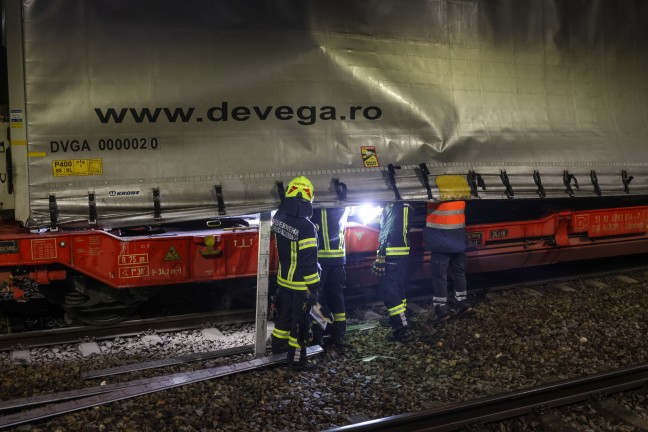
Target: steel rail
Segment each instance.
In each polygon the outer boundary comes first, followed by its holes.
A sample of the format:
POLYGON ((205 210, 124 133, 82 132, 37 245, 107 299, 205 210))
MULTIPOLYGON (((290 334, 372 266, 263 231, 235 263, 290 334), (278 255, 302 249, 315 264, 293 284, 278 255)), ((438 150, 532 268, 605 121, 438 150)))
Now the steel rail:
POLYGON ((582 401, 594 396, 604 395, 638 388, 648 384, 648 363, 641 364, 547 384, 536 387, 505 393, 469 401, 452 404, 420 412, 396 415, 345 426, 328 430, 339 432, 379 431, 388 432, 413 432, 424 431, 431 432, 454 431, 466 427, 484 424, 490 422, 499 421, 527 414, 537 409, 549 408, 567 405, 582 401))
MULTIPOLYGON (((287 359, 286 354, 277 354, 234 364, 181 373, 160 376, 153 378, 144 379, 129 383, 120 383, 107 392, 101 392, 88 395, 88 390, 85 394, 83 389, 75 391, 82 396, 69 401, 69 396, 73 391, 64 392, 66 401, 3 416, 0 416, 0 429, 27 423, 116 401, 122 400, 181 386, 243 372, 286 363, 287 359)), ((307 356, 321 354, 324 350, 319 346, 313 346, 307 348, 307 356)), ((53 400, 63 400, 57 394, 52 394, 53 400)), ((92 389, 96 389, 104 386, 97 386, 92 389)))
MULTIPOLYGON (((246 345, 238 347, 230 348, 214 351, 190 354, 189 355, 156 360, 148 361, 116 367, 90 371, 81 374, 82 379, 90 379, 110 376, 144 370, 152 369, 174 365, 235 355, 249 353, 254 351, 254 345, 246 345)), ((347 326, 347 333, 369 330, 378 326, 377 322, 351 325, 347 326)), ((2 405, 0 402, 0 410, 2 410, 2 405)), ((328 334, 324 338, 328 338, 328 334)), ((269 344, 266 348, 270 348, 269 344)))
POLYGON ((82 326, 57 329, 15 333, 0 335, 0 352, 12 349, 17 345, 26 346, 30 348, 77 342, 85 338, 97 340, 131 336, 152 330, 164 332, 182 331, 198 328, 202 325, 209 323, 225 325, 235 324, 254 321, 254 309, 244 309, 231 311, 221 311, 214 313, 206 313, 174 316, 162 318, 152 318, 126 321, 110 326, 82 326))

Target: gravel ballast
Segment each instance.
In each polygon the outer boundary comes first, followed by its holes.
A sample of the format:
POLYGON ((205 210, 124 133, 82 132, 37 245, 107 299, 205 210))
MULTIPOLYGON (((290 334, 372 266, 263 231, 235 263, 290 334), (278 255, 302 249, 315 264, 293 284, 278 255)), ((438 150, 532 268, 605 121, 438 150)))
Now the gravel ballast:
MULTIPOLYGON (((320 430, 370 419, 411 412, 648 361, 648 281, 648 273, 627 274, 633 281, 610 277, 559 285, 503 291, 470 298, 478 312, 470 317, 452 320, 439 326, 429 324, 425 313, 413 319, 414 342, 406 344, 388 341, 389 329, 380 327, 348 334, 347 342, 355 348, 343 354, 331 350, 319 358, 321 369, 314 373, 291 373, 283 366, 238 374, 95 407, 11 429, 23 431, 271 431, 320 430)), ((128 380, 249 360, 252 355, 242 355, 87 381, 80 378, 82 372, 143 361, 229 347, 225 342, 202 339, 195 331, 179 338, 160 334, 162 343, 144 346, 140 339, 100 342, 101 355, 84 358, 68 347, 32 349, 32 363, 14 364, 7 353, 0 353, 0 363, 3 369, 0 388, 3 400, 128 380)), ((253 343, 254 331, 248 326, 239 326, 223 332, 241 345, 253 343)), ((587 430, 587 410, 573 416, 572 428, 587 430)), ((639 414, 646 398, 632 401, 639 414)), ((504 422, 496 430, 510 430, 504 422)))

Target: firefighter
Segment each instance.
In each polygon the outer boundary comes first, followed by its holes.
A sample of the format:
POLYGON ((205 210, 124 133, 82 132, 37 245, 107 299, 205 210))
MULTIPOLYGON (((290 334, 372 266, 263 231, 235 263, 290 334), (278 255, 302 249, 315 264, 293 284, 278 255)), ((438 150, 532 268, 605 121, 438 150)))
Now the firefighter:
POLYGON ((402 202, 394 202, 386 205, 381 215, 379 241, 379 246, 376 259, 371 272, 380 277, 379 288, 380 295, 387 309, 389 317, 388 321, 393 331, 390 339, 402 342, 410 342, 413 338, 406 316, 406 310, 407 302, 405 288, 407 267, 410 249, 409 240, 410 218, 410 206, 402 202))
POLYGON ((431 252, 430 262, 432 267, 433 300, 435 311, 432 323, 440 323, 446 321, 450 318, 447 305, 448 299, 448 291, 447 284, 449 275, 453 280, 456 303, 455 317, 473 313, 474 309, 467 303, 467 285, 465 271, 467 261, 465 251, 467 244, 465 228, 465 212, 466 202, 461 200, 439 202, 429 201, 427 207, 426 226, 423 233, 425 248, 431 252))
POLYGON ((311 307, 317 304, 320 287, 320 279, 318 265, 317 241, 315 225, 309 219, 312 215, 312 206, 314 187, 308 178, 301 176, 291 180, 286 189, 285 199, 272 220, 272 225, 278 253, 279 263, 277 274, 279 316, 275 322, 275 327, 272 333, 272 352, 276 354, 287 350, 288 367, 292 370, 299 371, 312 369, 316 366, 307 361, 306 348, 309 339, 311 320, 309 314, 311 307))
MULTIPOLYGON (((346 207, 338 208, 316 209, 311 220, 317 226, 318 240, 318 260, 321 267, 321 275, 322 301, 333 314, 334 319, 331 329, 332 346, 339 350, 352 348, 343 342, 346 331, 346 311, 344 295, 346 284, 345 266, 346 262, 345 239, 344 238, 349 211, 346 207)), ((316 325, 313 329, 315 343, 322 345, 323 333, 316 325)))

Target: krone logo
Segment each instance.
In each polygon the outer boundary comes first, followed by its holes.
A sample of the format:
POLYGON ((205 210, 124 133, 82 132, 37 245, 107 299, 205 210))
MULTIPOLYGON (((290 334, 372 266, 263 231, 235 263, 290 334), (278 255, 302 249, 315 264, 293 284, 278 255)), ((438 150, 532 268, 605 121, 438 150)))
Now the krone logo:
POLYGON ((139 196, 140 194, 140 190, 110 190, 108 194, 111 197, 122 197, 135 196, 139 196))

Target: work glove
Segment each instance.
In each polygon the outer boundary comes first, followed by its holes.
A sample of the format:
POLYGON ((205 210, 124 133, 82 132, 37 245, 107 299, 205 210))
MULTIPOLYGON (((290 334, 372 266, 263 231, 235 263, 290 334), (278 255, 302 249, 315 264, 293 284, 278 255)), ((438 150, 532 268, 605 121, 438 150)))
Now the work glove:
POLYGON ((385 276, 386 269, 386 265, 387 265, 385 256, 381 255, 378 255, 371 269, 371 272, 375 275, 379 277, 381 277, 385 276))
POLYGON ((310 308, 310 317, 312 318, 313 322, 317 324, 322 330, 326 329, 327 324, 332 324, 334 319, 333 315, 329 309, 318 303, 310 308))
POLYGON ((277 319, 279 315, 278 306, 278 297, 276 296, 271 296, 270 305, 269 303, 268 318, 270 320, 275 320, 277 319))
POLYGON ((320 287, 318 282, 317 284, 309 286, 307 292, 307 296, 305 300, 305 305, 304 303, 305 309, 303 310, 311 310, 309 309, 319 303, 319 295, 320 287))

